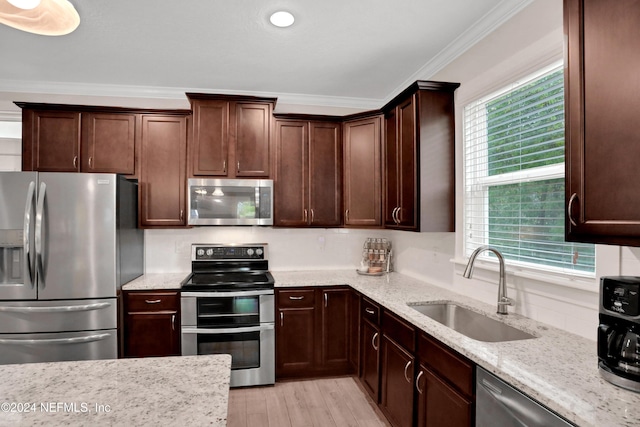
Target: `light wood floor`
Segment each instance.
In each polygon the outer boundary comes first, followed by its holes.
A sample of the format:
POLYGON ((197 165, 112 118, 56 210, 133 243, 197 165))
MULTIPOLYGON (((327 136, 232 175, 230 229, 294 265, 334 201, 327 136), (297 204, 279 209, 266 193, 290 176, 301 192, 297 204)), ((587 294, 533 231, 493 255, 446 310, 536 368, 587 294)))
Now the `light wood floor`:
POLYGON ((390 425, 357 381, 351 377, 341 377, 300 381, 278 382, 275 386, 231 389, 229 398, 228 427, 335 427, 389 427, 390 425))

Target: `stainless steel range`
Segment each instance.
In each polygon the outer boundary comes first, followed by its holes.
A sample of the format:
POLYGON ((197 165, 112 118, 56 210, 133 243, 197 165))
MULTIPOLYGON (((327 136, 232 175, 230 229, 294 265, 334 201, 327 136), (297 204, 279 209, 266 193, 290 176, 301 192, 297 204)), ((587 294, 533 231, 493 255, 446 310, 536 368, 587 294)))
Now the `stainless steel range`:
POLYGON ((274 280, 268 269, 268 244, 192 244, 192 273, 182 282, 181 303, 182 339, 182 355, 232 354, 231 387, 274 384, 275 378, 274 280))

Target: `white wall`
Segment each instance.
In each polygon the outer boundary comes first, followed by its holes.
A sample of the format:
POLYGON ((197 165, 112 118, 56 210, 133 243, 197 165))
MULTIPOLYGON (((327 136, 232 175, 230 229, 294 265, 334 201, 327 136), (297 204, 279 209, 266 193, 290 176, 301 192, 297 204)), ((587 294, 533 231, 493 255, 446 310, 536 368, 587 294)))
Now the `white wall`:
POLYGON ((21 170, 21 152, 22 148, 21 141, 21 134, 22 130, 20 121, 4 121, 0 120, 0 171, 17 171, 21 170))

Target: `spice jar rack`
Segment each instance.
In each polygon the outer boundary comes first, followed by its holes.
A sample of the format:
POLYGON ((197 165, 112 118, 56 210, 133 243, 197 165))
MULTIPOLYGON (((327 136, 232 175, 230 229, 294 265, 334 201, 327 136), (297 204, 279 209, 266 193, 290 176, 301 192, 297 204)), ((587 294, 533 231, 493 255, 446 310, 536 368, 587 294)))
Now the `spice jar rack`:
POLYGON ((391 241, 385 238, 367 238, 364 243, 363 248, 362 259, 360 269, 356 270, 359 274, 370 275, 380 275, 392 271, 392 248, 391 241))

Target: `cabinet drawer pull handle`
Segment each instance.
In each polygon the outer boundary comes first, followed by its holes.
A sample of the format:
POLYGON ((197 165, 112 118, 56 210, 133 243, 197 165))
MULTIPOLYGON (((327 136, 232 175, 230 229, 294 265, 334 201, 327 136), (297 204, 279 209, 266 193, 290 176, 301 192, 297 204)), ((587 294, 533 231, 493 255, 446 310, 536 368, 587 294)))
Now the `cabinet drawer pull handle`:
POLYGON ((395 207, 392 212, 392 219, 396 225, 397 224, 399 223, 399 222, 397 218, 397 213, 400 208, 399 207, 395 207))
POLYGON ((93 169, 93 158, 91 157, 89 157, 88 162, 90 168, 93 169))
POLYGON ((415 382, 416 390, 417 390, 419 394, 423 394, 423 390, 421 390, 419 385, 420 381, 420 379, 424 374, 425 373, 421 370, 418 375, 416 379, 416 384, 415 382))
POLYGON ((184 221, 184 211, 182 208, 180 211, 180 221, 184 221))
POLYGON ((225 173, 226 175, 227 171, 227 162, 225 159, 223 162, 223 173, 225 173))
POLYGON ((307 209, 304 209, 303 212, 303 221, 306 222, 307 222, 308 214, 307 209))
POLYGON ((144 301, 148 304, 156 304, 161 302, 162 300, 160 299, 156 299, 158 300, 146 300, 144 301))
POLYGON ((280 322, 282 328, 284 325, 284 312, 280 312, 280 322))
POLYGON ((73 167, 76 168, 77 168, 78 162, 78 156, 74 156, 73 161, 73 167))
POLYGON ((328 307, 328 295, 325 291, 324 296, 325 308, 328 307))
POLYGON ((365 312, 368 314, 373 315, 375 314, 375 311, 369 308, 365 308, 365 312))
POLYGON ((349 220, 349 209, 346 209, 345 212, 345 222, 348 222, 349 220))
POLYGON ((574 201, 578 198, 577 193, 573 193, 570 198, 568 204, 567 210, 568 212, 568 218, 572 226, 577 227, 577 224, 572 215, 572 208, 574 201))
POLYGON ((292 300, 303 300, 304 298, 304 296, 289 296, 289 299, 292 300))
POLYGON ((397 208, 396 216, 397 220, 397 224, 400 224, 402 220, 401 215, 402 208, 400 207, 397 208))
POLYGON ((172 327, 172 331, 175 331, 175 319, 176 315, 174 315, 176 314, 172 315, 171 321, 172 327))
POLYGON ((237 161, 237 172, 240 172, 240 163, 241 162, 237 161))
POLYGON ((379 336, 379 333, 377 332, 373 335, 371 343, 374 350, 378 351, 379 349, 379 348, 375 343, 376 338, 379 336))
POLYGON ((311 215, 311 223, 315 222, 314 221, 314 210, 312 209, 310 209, 311 215))
POLYGON ((411 359, 406 365, 404 369, 404 375, 406 380, 409 384, 411 383, 411 379, 408 377, 407 372, 409 367, 410 367, 412 363, 411 359))

